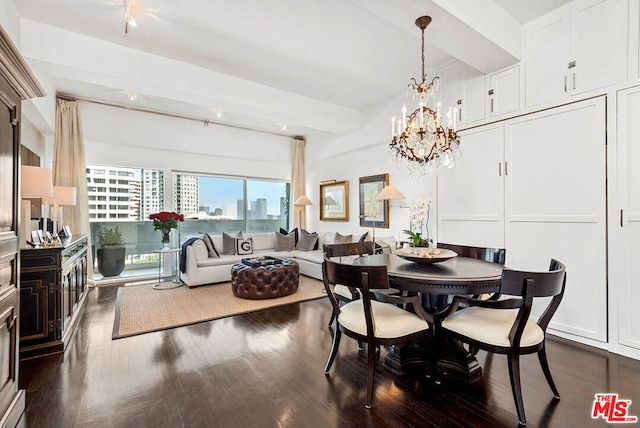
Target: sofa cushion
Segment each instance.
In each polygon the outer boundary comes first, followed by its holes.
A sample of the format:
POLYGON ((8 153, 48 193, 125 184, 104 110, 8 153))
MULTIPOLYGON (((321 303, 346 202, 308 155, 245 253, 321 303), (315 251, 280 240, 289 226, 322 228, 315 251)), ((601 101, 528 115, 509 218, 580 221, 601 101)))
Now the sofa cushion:
POLYGON ((292 256, 299 260, 303 260, 315 263, 322 264, 324 259, 324 255, 323 251, 319 250, 307 251, 297 250, 292 251, 292 256))
POLYGON ((298 241, 295 246, 295 249, 305 251, 313 251, 317 244, 318 238, 317 233, 310 233, 303 229, 301 229, 299 236, 298 241))
POLYGON ((205 243, 202 239, 196 239, 191 245, 195 255, 196 263, 199 263, 209 258, 209 253, 207 247, 205 243))
POLYGON ((342 235, 336 231, 334 241, 335 244, 350 243, 352 242, 352 235, 342 235))
POLYGON ((243 237, 239 237, 235 239, 236 243, 236 253, 239 255, 248 255, 253 254, 253 238, 249 237, 247 238, 243 237))
POLYGON ((242 238, 242 232, 238 232, 238 234, 234 236, 223 232, 222 237, 223 243, 222 254, 227 255, 232 255, 236 254, 236 238, 242 238))
POLYGON ((208 233, 204 233, 202 239, 207 247, 209 257, 215 258, 219 258, 219 254, 211 238, 208 233))
POLYGON ((251 237, 253 240, 253 250, 255 251, 271 249, 272 250, 275 246, 275 232, 269 232, 267 233, 263 233, 245 234, 244 237, 251 237))
POLYGON ((275 236, 275 252, 289 251, 293 250, 296 246, 295 236, 293 233, 285 234, 276 231, 275 236))

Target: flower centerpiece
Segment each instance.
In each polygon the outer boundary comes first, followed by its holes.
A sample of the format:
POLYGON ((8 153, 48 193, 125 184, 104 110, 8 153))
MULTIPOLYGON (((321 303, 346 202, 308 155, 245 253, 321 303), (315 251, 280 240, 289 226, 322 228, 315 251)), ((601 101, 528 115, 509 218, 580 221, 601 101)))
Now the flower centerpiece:
POLYGON ((168 246, 170 239, 170 230, 178 228, 178 221, 184 221, 184 216, 175 212, 163 212, 152 214, 148 218, 153 221, 154 230, 160 230, 162 233, 162 243, 166 246, 168 246))
POLYGON ((410 208, 410 229, 402 231, 409 236, 409 240, 414 246, 429 247, 433 241, 429 237, 429 232, 428 227, 431 205, 431 200, 426 201, 424 200, 415 200, 410 208))

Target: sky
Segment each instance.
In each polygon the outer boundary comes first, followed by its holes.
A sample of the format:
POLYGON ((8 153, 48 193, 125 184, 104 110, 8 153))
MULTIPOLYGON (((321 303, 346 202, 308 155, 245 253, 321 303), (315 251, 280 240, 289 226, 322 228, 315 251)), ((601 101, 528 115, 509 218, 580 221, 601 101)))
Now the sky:
MULTIPOLYGON (((212 212, 216 208, 222 208, 227 205, 236 205, 236 201, 243 198, 243 179, 212 177, 199 177, 199 193, 200 205, 208 206, 212 212)), ((267 214, 280 215, 280 197, 285 195, 286 183, 282 182, 249 180, 247 183, 247 196, 249 201, 253 201, 259 198, 267 198, 267 214)))

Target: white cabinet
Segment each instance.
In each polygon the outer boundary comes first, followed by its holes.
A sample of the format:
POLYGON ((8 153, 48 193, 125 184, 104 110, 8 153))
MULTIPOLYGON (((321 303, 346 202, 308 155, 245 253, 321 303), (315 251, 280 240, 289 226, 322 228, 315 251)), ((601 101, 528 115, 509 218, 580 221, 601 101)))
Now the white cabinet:
POLYGON ((526 25, 526 105, 531 106, 594 90, 627 80, 627 60, 629 9, 628 0, 577 0, 526 25))
POLYGON ((599 97, 461 132, 462 156, 453 170, 442 170, 438 178, 438 242, 506 248, 506 264, 514 269, 543 270, 547 268, 552 257, 567 265, 568 278, 564 299, 549 327, 557 331, 594 341, 607 342, 606 225, 606 176, 605 172, 606 130, 605 98, 599 97))
POLYGON ((464 125, 481 120, 485 118, 485 75, 462 62, 456 61, 439 71, 440 83, 440 87, 442 106, 445 111, 450 107, 457 108, 457 121, 459 125, 464 125))
POLYGON ((562 261, 567 267, 567 285, 563 301, 549 327, 559 331, 601 342, 607 342, 606 209, 606 124, 605 97, 599 97, 507 121, 505 125, 505 158, 508 162, 508 171, 505 182, 505 231, 508 265, 520 269, 538 269, 549 264, 552 257, 562 261))
POLYGON ((640 273, 637 262, 640 251, 640 167, 640 129, 636 120, 640 115, 640 88, 636 87, 618 93, 618 112, 617 175, 618 203, 615 210, 615 221, 611 222, 612 228, 611 234, 615 236, 615 245, 611 250, 614 271, 616 275, 617 295, 612 307, 617 308, 618 324, 617 342, 621 345, 640 350, 640 312, 636 307, 640 299, 640 273))
POLYGON ((516 111, 520 108, 520 67, 517 65, 501 71, 493 73, 488 76, 488 91, 487 91, 489 103, 488 109, 490 118, 516 111))
POLYGON ((503 123, 498 123, 460 132, 462 156, 456 163, 456 167, 452 169, 442 169, 438 177, 437 195, 438 219, 438 241, 499 248, 504 247, 504 198, 502 173, 497 168, 502 168, 503 156, 503 123))

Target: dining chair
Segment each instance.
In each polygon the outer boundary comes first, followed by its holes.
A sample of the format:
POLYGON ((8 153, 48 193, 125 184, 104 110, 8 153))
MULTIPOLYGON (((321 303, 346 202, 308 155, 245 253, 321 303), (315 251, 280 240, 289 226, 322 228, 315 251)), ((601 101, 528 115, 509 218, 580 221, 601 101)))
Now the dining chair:
MULTIPOLYGON (((353 258, 361 256, 365 256, 374 254, 374 247, 373 242, 367 241, 362 242, 339 244, 326 244, 322 247, 328 259, 338 259, 342 263, 344 258, 353 258)), ((347 303, 360 297, 358 292, 355 288, 346 286, 342 284, 336 284, 334 287, 334 293, 338 301, 342 303, 347 303)), ((387 289, 384 294, 398 294, 399 290, 392 288, 387 289)), ((330 327, 335 320, 336 314, 334 310, 328 324, 330 327)))
POLYGON ((520 355, 537 353, 543 373, 555 397, 559 399, 560 395, 551 375, 546 355, 545 340, 546 329, 561 301, 564 293, 566 280, 565 265, 552 258, 548 272, 530 272, 504 269, 501 281, 501 300, 482 300, 459 296, 454 297, 452 303, 443 315, 445 317, 437 323, 441 335, 436 335, 436 340, 440 340, 443 334, 489 352, 507 355, 512 391, 520 424, 526 425, 526 420, 521 387, 519 363, 520 355), (534 298, 551 297, 544 311, 537 321, 529 317, 534 298), (458 310, 460 305, 465 305, 465 308, 458 310))
POLYGON ((378 346, 397 345, 430 335, 431 330, 428 321, 432 321, 431 316, 425 312, 417 296, 406 297, 389 295, 378 293, 389 289, 387 266, 367 266, 339 263, 332 261, 326 256, 322 266, 324 285, 334 311, 337 315, 331 352, 325 367, 325 374, 328 375, 337 354, 342 334, 367 344, 367 360, 368 370, 365 403, 366 409, 372 406, 373 386, 377 353, 374 349, 378 346), (357 290, 360 297, 341 306, 331 288, 337 284, 342 284, 357 290), (396 305, 413 305, 414 314, 396 305))
POLYGON ((456 252, 459 256, 482 260, 503 265, 505 264, 506 253, 506 249, 502 248, 479 247, 445 243, 438 242, 437 247, 440 248, 449 249, 456 252))

